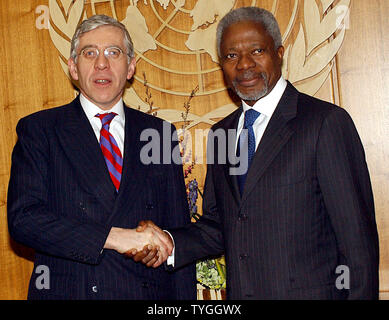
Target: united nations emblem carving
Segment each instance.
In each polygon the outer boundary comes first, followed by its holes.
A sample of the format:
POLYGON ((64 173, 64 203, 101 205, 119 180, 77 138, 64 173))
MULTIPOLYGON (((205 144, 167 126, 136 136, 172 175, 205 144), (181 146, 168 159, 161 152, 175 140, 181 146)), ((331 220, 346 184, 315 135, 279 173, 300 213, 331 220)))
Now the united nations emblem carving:
POLYGON ((124 100, 128 106, 145 111, 151 107, 144 100, 145 93, 143 73, 147 78, 147 84, 153 95, 153 104, 158 116, 173 123, 182 121, 182 106, 194 88, 199 87, 187 118, 189 124, 188 129, 202 123, 210 125, 235 110, 236 106, 231 100, 224 85, 223 76, 217 61, 216 44, 216 27, 219 20, 231 9, 247 5, 263 7, 273 12, 280 24, 285 50, 283 69, 283 75, 301 91, 312 95, 316 93, 327 79, 333 66, 334 59, 344 40, 346 27, 345 20, 349 13, 350 0, 200 0, 49 0, 50 18, 49 30, 52 41, 59 53, 59 61, 64 71, 68 75, 66 62, 70 54, 70 40, 79 22, 94 14, 106 14, 114 17, 126 25, 133 40, 137 59, 137 68, 133 83, 125 91, 124 100))

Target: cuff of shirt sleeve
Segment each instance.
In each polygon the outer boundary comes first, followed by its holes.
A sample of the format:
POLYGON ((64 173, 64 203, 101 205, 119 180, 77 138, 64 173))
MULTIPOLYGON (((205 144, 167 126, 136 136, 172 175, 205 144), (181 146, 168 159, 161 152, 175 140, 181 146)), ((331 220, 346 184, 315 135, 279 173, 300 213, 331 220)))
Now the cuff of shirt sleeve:
POLYGON ((173 243, 173 248, 172 253, 168 258, 166 262, 166 263, 168 266, 172 266, 174 268, 175 259, 174 254, 175 256, 175 244, 174 239, 170 233, 166 230, 162 230, 165 232, 169 235, 173 243))

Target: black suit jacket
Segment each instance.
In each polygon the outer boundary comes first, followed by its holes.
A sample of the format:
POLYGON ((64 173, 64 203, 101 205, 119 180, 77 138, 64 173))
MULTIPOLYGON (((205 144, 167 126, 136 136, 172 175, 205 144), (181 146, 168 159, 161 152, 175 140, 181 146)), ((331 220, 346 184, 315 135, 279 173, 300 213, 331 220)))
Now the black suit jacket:
MULTIPOLYGON (((194 266, 185 267, 174 273, 167 272, 163 267, 148 268, 111 250, 101 250, 111 227, 135 228, 140 220, 151 219, 164 228, 178 227, 190 222, 181 164, 142 164, 140 157, 141 149, 149 141, 140 141, 141 132, 146 129, 154 129, 162 139, 153 139, 154 152, 163 152, 163 146, 173 142, 172 149, 177 144, 169 137, 163 137, 163 121, 125 106, 125 136, 122 180, 118 194, 112 183, 97 139, 77 97, 73 102, 68 105, 39 112, 20 120, 17 126, 18 139, 12 155, 12 166, 8 194, 8 219, 10 235, 16 240, 36 250, 35 264, 29 287, 29 299, 195 299, 196 295, 194 266), (35 283, 40 274, 35 271, 38 265, 48 266, 50 273, 50 288, 38 290, 35 283)), ((173 133, 174 127, 165 122, 165 126, 173 133)))
MULTIPOLYGON (((269 123, 249 169, 244 192, 240 196, 236 176, 230 175, 231 163, 223 164, 223 159, 218 159, 218 150, 226 145, 215 143, 215 164, 208 164, 204 195, 203 217, 196 223, 182 229, 172 231, 176 247, 176 266, 210 255, 225 253, 227 268, 227 297, 231 299, 372 299, 378 298, 378 268, 379 260, 378 239, 371 186, 363 148, 353 122, 344 109, 300 93, 289 83, 269 123), (348 266, 350 289, 339 290, 344 284, 347 288, 347 269, 337 266, 348 266)), ((236 129, 242 109, 240 108, 215 125, 212 129, 236 129)))

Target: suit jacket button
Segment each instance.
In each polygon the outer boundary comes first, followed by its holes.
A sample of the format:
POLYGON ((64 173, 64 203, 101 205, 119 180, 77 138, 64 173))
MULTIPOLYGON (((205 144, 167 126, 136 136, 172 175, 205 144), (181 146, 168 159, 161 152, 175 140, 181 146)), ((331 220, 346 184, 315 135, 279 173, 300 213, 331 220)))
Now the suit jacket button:
POLYGON ((246 260, 244 259, 248 258, 248 254, 241 254, 239 257, 240 260, 246 260))
POLYGON ((247 221, 248 220, 248 216, 244 214, 239 214, 238 219, 238 221, 247 221))

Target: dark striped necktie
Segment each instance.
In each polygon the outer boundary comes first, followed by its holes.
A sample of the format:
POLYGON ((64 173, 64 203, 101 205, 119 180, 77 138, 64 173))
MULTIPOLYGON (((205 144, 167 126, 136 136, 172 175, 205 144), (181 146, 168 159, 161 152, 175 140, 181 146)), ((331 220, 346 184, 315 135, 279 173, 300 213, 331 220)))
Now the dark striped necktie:
POLYGON ((123 158, 120 150, 115 139, 109 131, 110 124, 112 120, 117 114, 115 113, 107 113, 105 114, 97 114, 96 117, 100 118, 102 123, 102 127, 100 133, 100 144, 108 169, 110 176, 115 187, 118 192, 120 184, 122 172, 123 158))
POLYGON ((242 196, 245 183, 247 177, 247 173, 250 166, 255 153, 256 145, 255 136, 253 128, 253 124, 260 114, 259 112, 253 109, 250 109, 245 112, 244 117, 244 124, 243 129, 240 135, 238 143, 238 147, 237 154, 241 155, 240 154, 240 144, 244 145, 245 143, 247 150, 247 154, 244 153, 243 156, 247 155, 247 161, 248 167, 244 174, 237 176, 238 180, 239 188, 242 196))

